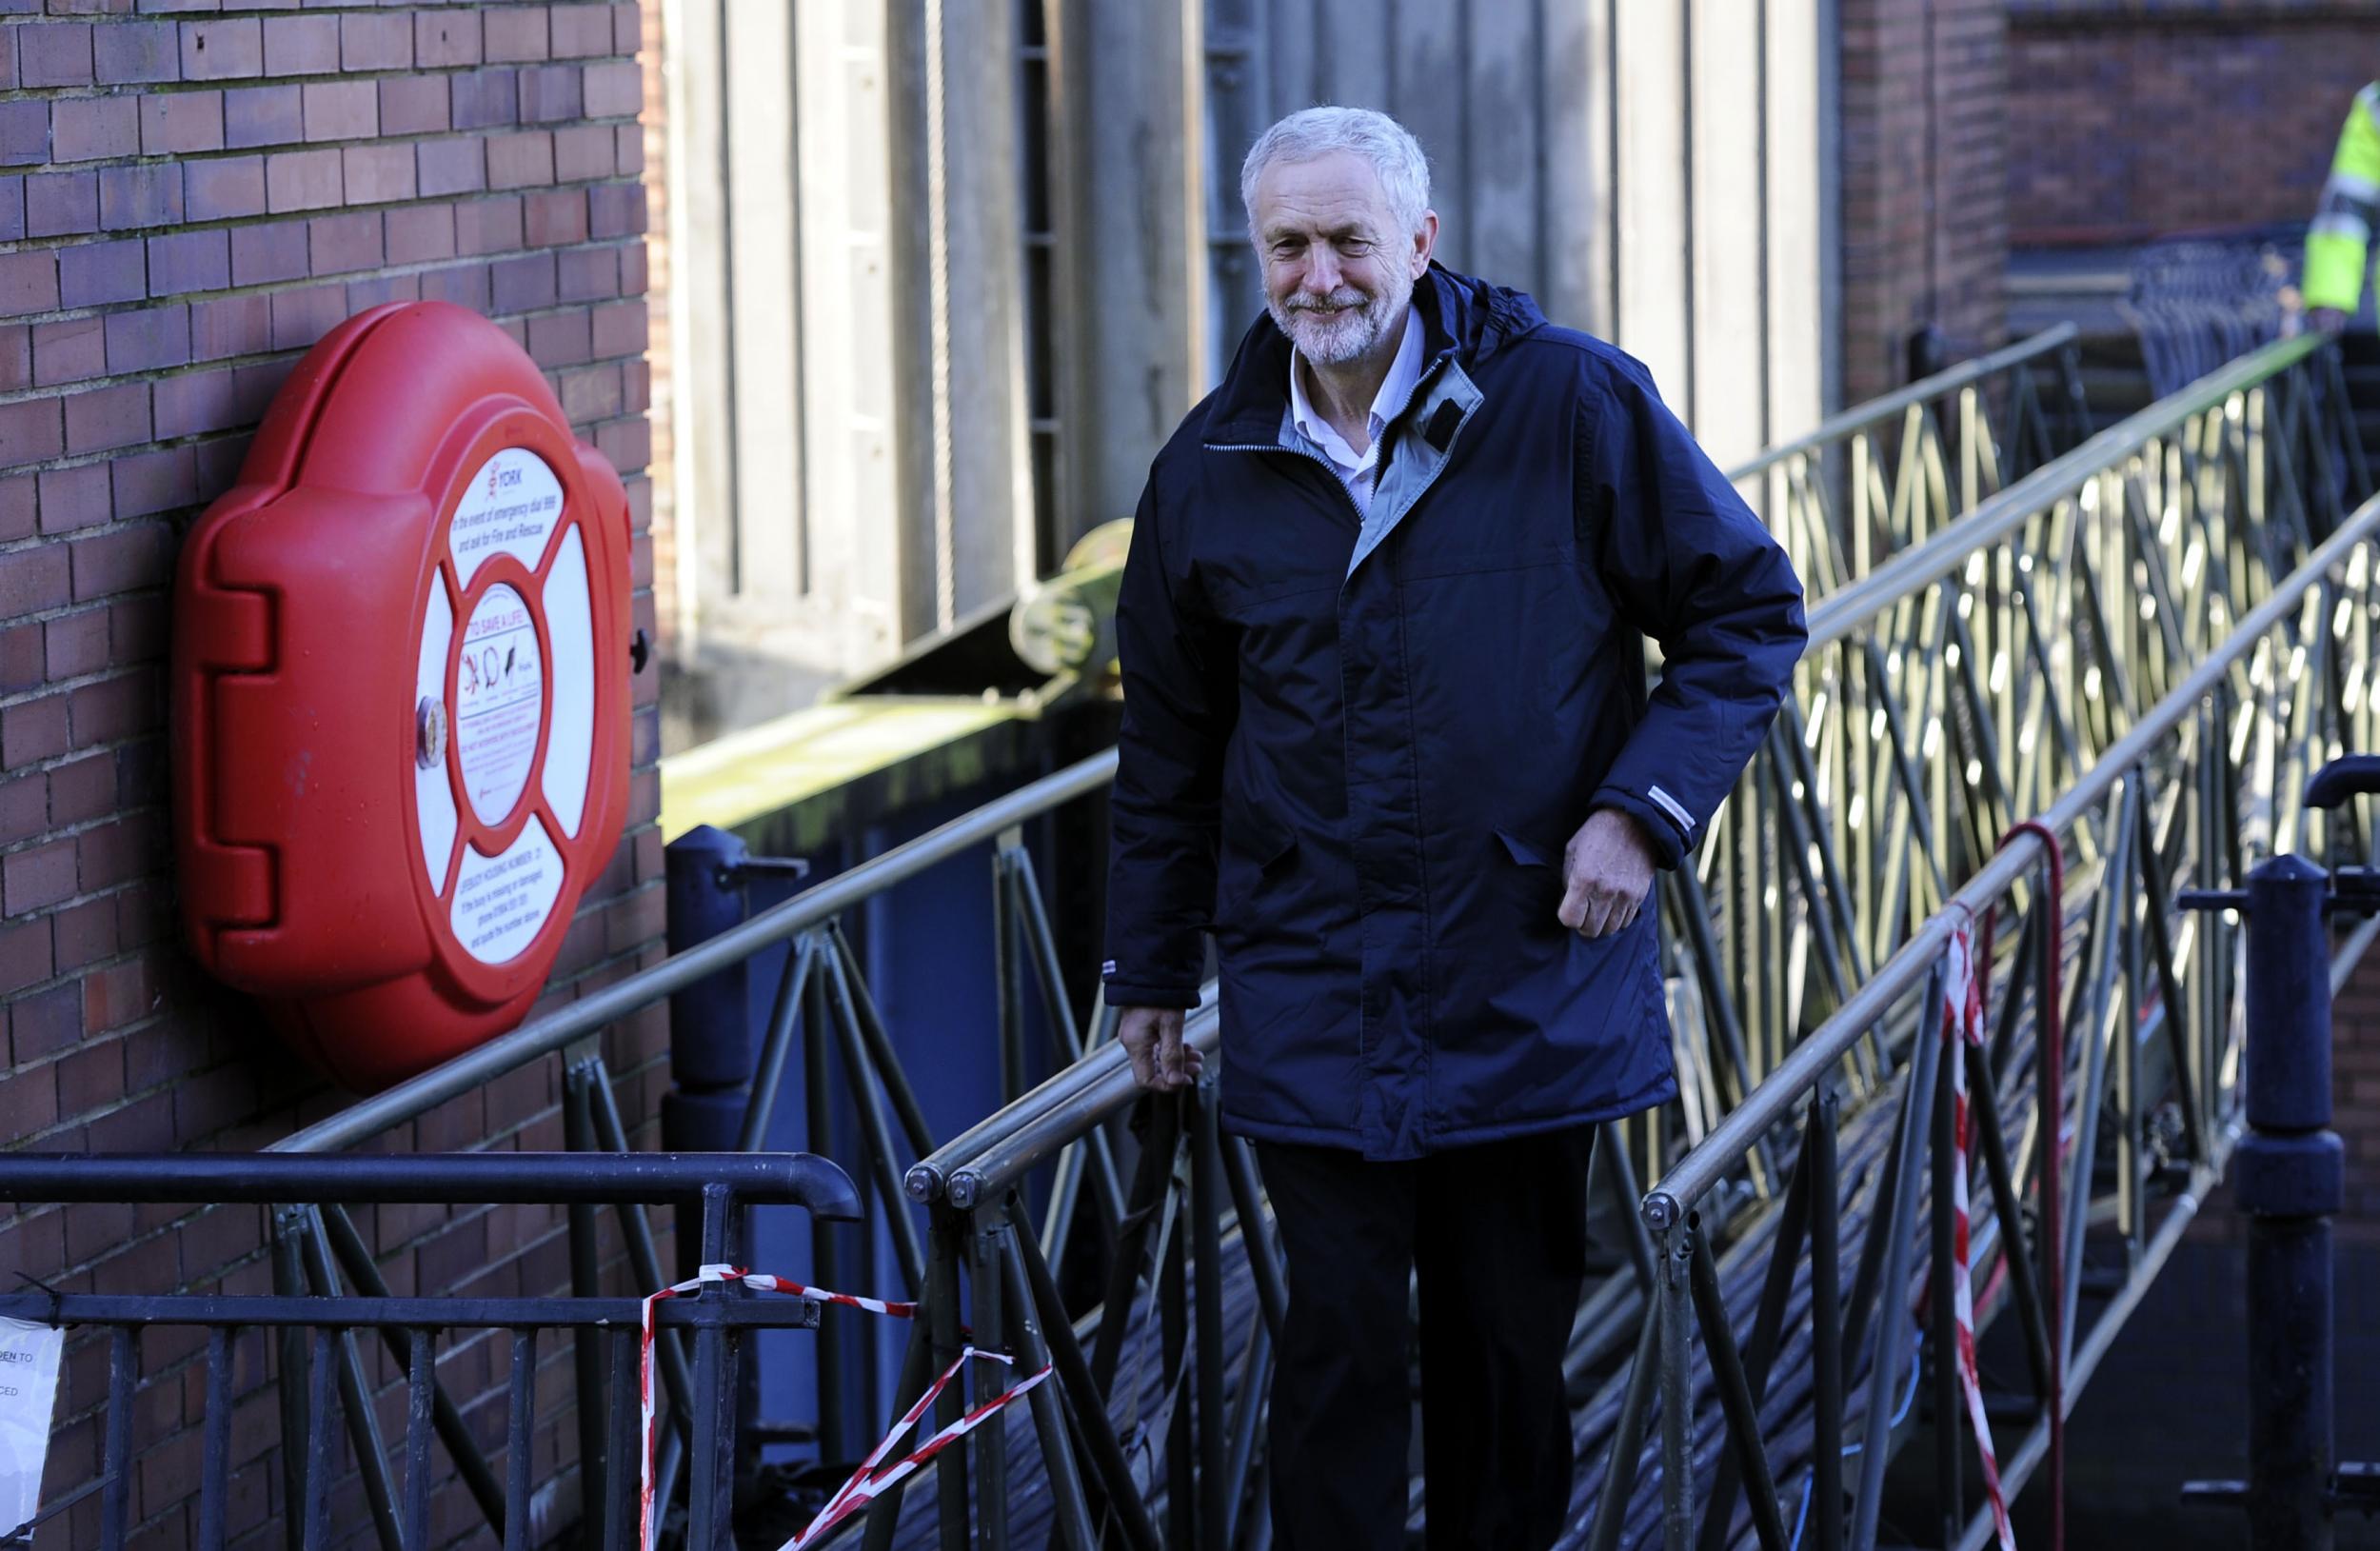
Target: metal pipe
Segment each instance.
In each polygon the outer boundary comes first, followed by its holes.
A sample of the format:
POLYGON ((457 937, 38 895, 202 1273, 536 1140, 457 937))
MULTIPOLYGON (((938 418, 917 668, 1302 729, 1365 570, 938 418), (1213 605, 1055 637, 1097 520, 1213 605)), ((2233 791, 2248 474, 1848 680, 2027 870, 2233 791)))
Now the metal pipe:
MULTIPOLYGON (((1216 1110, 1213 1077, 1180 1096, 1191 1119, 1191 1219, 1195 1259, 1194 1302, 1200 1545, 1202 1551, 1228 1551, 1221 1535, 1231 1511, 1225 1477, 1226 1420, 1223 1386, 1221 1294, 1223 1275, 1220 1223, 1225 1197, 1220 1155, 1220 1138, 1216 1110)), ((1246 1230, 1260 1232, 1260 1223, 1249 1223, 1246 1230)), ((1180 1491, 1180 1484, 1169 1482, 1169 1491, 1180 1491)))
POLYGON ((1649 1302, 1642 1319, 1617 1421, 1608 1450, 1605 1474, 1595 1510, 1587 1543, 1589 1551, 1617 1551, 1619 1537, 1637 1478, 1644 1443, 1645 1417, 1661 1362, 1662 1302, 1649 1302))
POLYGON ((1839 1274, 1840 1203, 1836 1135, 1840 1100, 1832 1083, 1820 1086, 1809 1114, 1811 1165, 1814 1178, 1811 1226, 1811 1301, 1814 1428, 1812 1487, 1815 1516, 1815 1551, 1843 1551, 1842 1450, 1843 1410, 1839 1274))
POLYGON ((1776 1491, 1760 1431, 1757 1402, 1740 1359, 1707 1237, 1690 1223, 1691 1259, 1689 1267, 1690 1288, 1737 1468, 1748 1485, 1747 1502, 1763 1551, 1788 1551, 1786 1532, 1779 1514, 1776 1491))

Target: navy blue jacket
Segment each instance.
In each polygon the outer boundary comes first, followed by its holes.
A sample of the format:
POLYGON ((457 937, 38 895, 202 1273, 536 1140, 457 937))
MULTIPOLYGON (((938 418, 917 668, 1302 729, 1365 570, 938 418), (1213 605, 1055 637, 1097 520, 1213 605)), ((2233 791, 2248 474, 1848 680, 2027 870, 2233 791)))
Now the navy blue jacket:
POLYGON ((1156 460, 1135 524, 1118 614, 1124 700, 1114 820, 1105 989, 1112 1005, 1193 1005, 1211 930, 1220 968, 1223 1120, 1236 1132, 1392 1158, 1629 1114, 1675 1095, 1654 908, 1616 936, 1586 941, 1557 923, 1565 842, 1597 806, 1634 815, 1673 867, 1693 845, 1765 734, 1806 639, 1799 585, 1783 551, 1663 404, 1640 364, 1590 336, 1549 325, 1530 297, 1434 267, 1415 289, 1427 366, 1406 410, 1386 432, 1369 546, 1354 500, 1318 449, 1282 447, 1291 345, 1268 318, 1250 330, 1220 388, 1194 409, 1156 460), (1643 637, 1661 645, 1661 677, 1648 697, 1643 637))

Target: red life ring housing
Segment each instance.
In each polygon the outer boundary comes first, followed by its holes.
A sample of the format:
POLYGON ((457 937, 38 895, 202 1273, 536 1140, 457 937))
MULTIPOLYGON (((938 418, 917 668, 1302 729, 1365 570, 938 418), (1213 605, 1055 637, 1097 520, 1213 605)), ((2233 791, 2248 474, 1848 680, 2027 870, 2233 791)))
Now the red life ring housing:
POLYGON ((288 1042, 342 1084, 367 1092, 419 1072, 518 1024, 542 989, 583 890, 612 859, 628 784, 630 581, 627 501, 619 478, 598 451, 573 438, 561 408, 531 359, 495 325, 460 306, 427 302, 385 305, 349 319, 312 348, 274 400, 233 487, 214 503, 189 535, 179 562, 171 651, 173 796, 182 913, 191 948, 212 974, 264 1001, 288 1042))

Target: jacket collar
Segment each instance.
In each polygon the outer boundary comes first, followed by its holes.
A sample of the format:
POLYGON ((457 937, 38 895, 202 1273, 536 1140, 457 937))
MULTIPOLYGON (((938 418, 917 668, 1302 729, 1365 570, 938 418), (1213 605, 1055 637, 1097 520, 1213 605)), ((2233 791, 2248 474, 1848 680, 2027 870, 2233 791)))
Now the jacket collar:
MULTIPOLYGON (((1474 366, 1505 342, 1544 324, 1542 315, 1527 296, 1451 271, 1434 261, 1413 292, 1413 308, 1421 324, 1425 376, 1443 356, 1452 355, 1467 367, 1474 366)), ((1208 409, 1200 439, 1210 445, 1276 443, 1288 408, 1291 343, 1267 313, 1260 314, 1242 341, 1208 409)))

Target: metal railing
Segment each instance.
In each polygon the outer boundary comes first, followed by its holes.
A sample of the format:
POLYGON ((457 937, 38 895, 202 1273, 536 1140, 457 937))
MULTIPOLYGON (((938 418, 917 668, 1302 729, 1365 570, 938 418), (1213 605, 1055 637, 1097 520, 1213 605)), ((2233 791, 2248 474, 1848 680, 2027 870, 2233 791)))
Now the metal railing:
MULTIPOLYGON (((1744 1456, 1713 1494, 1742 1509, 1694 1521, 1695 1481, 1717 1464, 1715 1434, 1638 1495, 1636 1436, 1652 1415, 1681 1435, 1694 1413, 1654 1384, 1691 1352, 1692 1307, 1742 1323, 1755 1251, 1795 1268, 1814 1233, 1830 1276, 1844 1231, 1893 1246, 1917 1187, 1869 1203, 1881 1158, 1914 1181, 1928 1123, 1893 1131, 1896 1104, 1914 1091, 1933 1113, 1941 1064, 1909 1004, 1953 925, 2005 894, 2026 924, 2003 942, 2003 984, 2083 956, 2069 1014, 2091 1032, 2075 1211, 2050 1263, 2076 1263, 2102 1211, 2135 1253, 2131 1278, 2082 1343, 2082 1378, 2178 1230, 2151 1222, 2150 1192, 2172 1168, 2211 1169, 2228 1119, 2231 981, 2221 929, 2172 919, 2168 889, 2179 867, 2218 880, 2271 845, 2361 845, 2361 828, 2307 811, 2292 794, 2313 765, 2370 734, 2371 507, 2350 518, 2334 360, 2302 339, 2271 347, 2061 455, 1817 605, 1795 700, 1689 867, 1663 880, 1663 936, 1684 1098, 1671 1110, 1610 1127, 1598 1167, 1630 1209, 1622 1269, 1590 1292, 1575 1328, 1570 1371, 1597 1394, 1582 1415, 1577 1523, 1596 1547, 1662 1530, 1672 1545, 1732 1543, 1737 1530, 1781 1545, 1776 1474, 1744 1456), (2051 929, 2023 851, 1997 845, 2017 820, 2044 813, 2073 838, 2074 922, 2051 929), (1794 1126, 1816 1073, 1831 1080, 1817 1124, 1794 1126), (1849 1200, 1808 1182, 1826 1170, 1857 1187, 1849 1200), (1637 1217, 1637 1177, 1660 1181, 1637 1217), (2092 1195, 2098 1166, 2122 1183, 2092 1195)), ((1050 1263, 1025 1211, 1044 1163, 1061 1187, 1077 1144, 1114 1123, 1138 1098, 1120 1051, 1101 1049, 912 1168, 908 1187, 936 1210, 927 1303, 957 1299, 960 1274, 1025 1293, 1058 1358, 1059 1392, 1038 1397, 1073 1423, 979 1443, 968 1469, 938 1468, 934 1521, 884 1501, 866 1543, 964 1545, 969 1518, 1088 1547, 1111 1526, 1133 1545, 1222 1546, 1262 1530, 1259 1426, 1279 1283, 1242 1151, 1215 1130, 1205 1091, 1159 1102, 1123 1215, 1099 1224, 1117 1243, 1103 1304, 1079 1321, 1035 1268, 1050 1263), (1140 1342, 1153 1319, 1162 1349, 1155 1389, 1100 1359, 1140 1342), (1062 1330, 1094 1352, 1070 1362, 1062 1330)), ((1835 1330, 1829 1362, 1832 1428, 1864 1421, 1865 1373, 1898 1370, 1908 1324, 1881 1314, 1911 1268, 1866 1253, 1850 1300, 1865 1323, 1835 1330)), ((1785 1320, 1809 1283, 1771 1271, 1735 1372, 1759 1377, 1720 1395, 1739 1420, 1790 1401, 1800 1427, 1815 1396, 1765 1395, 1785 1320)), ((2001 1000, 1988 1108, 2033 1045, 2023 1000, 2001 1000)), ((1998 1196, 2032 1177, 2037 1142, 2019 1138, 1998 1196)), ((2019 1481, 2047 1444, 2029 1440, 2008 1462, 2019 1481)), ((1977 1255, 2014 1254, 2020 1239, 1987 1231, 1977 1255)), ((1189 1037, 1213 1049, 1212 1012, 1192 1018, 1189 1037)))
MULTIPOLYGON (((611 1377, 611 1405, 598 1420, 615 1458, 632 1458, 640 1425, 641 1303, 636 1298, 389 1296, 386 1288, 341 1295, 316 1234, 310 1296, 19 1292, 0 1295, 0 1317, 108 1331, 101 1474, 43 1510, 43 1521, 69 1515, 72 1544, 120 1551, 131 1530, 135 1393, 143 1379, 137 1332, 179 1326, 204 1330, 204 1411, 194 1542, 200 1551, 223 1551, 232 1487, 235 1347, 244 1330, 274 1333, 285 1426, 285 1510, 292 1542, 315 1551, 346 1538, 337 1522, 340 1424, 353 1440, 364 1504, 384 1541, 415 1551, 432 1545, 432 1437, 453 1443, 463 1422, 442 1404, 434 1368, 453 1331, 500 1332, 506 1343, 505 1474, 466 1477, 506 1548, 532 1545, 533 1433, 540 1335, 562 1330, 597 1343, 611 1377), (391 1476, 358 1341, 381 1340, 407 1377, 402 1482, 391 1476)), ((18 1203, 261 1203, 344 1216, 344 1203, 694 1203, 705 1263, 731 1263, 743 1248, 746 1207, 788 1203, 824 1217, 856 1217, 858 1195, 839 1167, 807 1154, 578 1156, 571 1154, 486 1153, 427 1156, 89 1155, 0 1154, 0 1198, 18 1203)), ((722 1283, 657 1306, 657 1326, 674 1342, 691 1338, 692 1458, 705 1464, 687 1487, 688 1544, 725 1545, 734 1484, 737 1373, 747 1331, 816 1327, 818 1305, 804 1298, 762 1298, 722 1283)), ((580 1512, 592 1546, 638 1545, 638 1478, 632 1469, 586 1482, 580 1512)))
MULTIPOLYGON (((901 1159, 941 1156, 841 922, 853 909, 900 883, 991 842, 1002 1096, 1015 1098, 1028 1065, 1025 1046, 1035 1015, 1050 1036, 1061 1084, 1087 1081, 1072 1064, 1106 1045, 1115 1020, 1096 997, 1086 1021, 1076 1021, 1022 826, 1108 785, 1117 758, 1110 750, 1033 783, 801 893, 714 937, 272 1144, 277 1153, 332 1153, 353 1146, 536 1061, 564 1057, 564 1133, 575 1151, 626 1151, 628 1141, 594 1036, 605 1026, 762 952, 787 946, 740 1128, 739 1146, 757 1147, 797 1051, 802 1058, 811 1139, 824 1137, 829 1104, 843 1102, 858 1119, 857 1159, 911 1298, 932 1296, 934 1236, 899 1209, 901 1159)), ((2052 452, 2083 419, 2071 328, 2059 328, 1847 412, 1735 471, 1735 479, 1768 492, 1782 529, 1810 555, 1897 553, 2052 452), (2054 360, 2066 404, 2050 414, 2032 378, 2054 360), (1869 541, 1830 538, 1841 511, 1869 541), (1959 463, 1955 489, 1943 474, 1949 458, 1959 463)), ((276 1287, 285 1295, 376 1287, 379 1274, 365 1238, 339 1213, 287 1209, 274 1215, 276 1287)), ((1042 1233, 1053 1263, 1062 1263, 1086 1189, 1108 1251, 1128 1210, 1114 1127, 1087 1126, 1060 1158, 1042 1233)), ((827 1458, 854 1456, 865 1442, 841 1401, 861 1346, 823 1341, 817 1442, 827 1458)), ((690 1434, 684 1416, 688 1381, 683 1352, 668 1341, 662 1353, 667 1402, 658 1479, 664 1505, 684 1472, 690 1434)), ((439 1435, 494 1522, 493 1478, 443 1390, 436 1391, 439 1435)), ((583 1297, 598 1292, 599 1205, 582 1201, 570 1209, 572 1286, 583 1297)), ((618 1216, 632 1273, 648 1287, 666 1281, 644 1206, 621 1202, 618 1216)), ((605 1475, 607 1451, 600 1400, 582 1407, 581 1453, 593 1479, 605 1475)), ((600 1398, 605 1382, 600 1340, 579 1336, 578 1380, 583 1395, 600 1398)), ((832 1233, 813 1222, 814 1275, 830 1284, 847 1269, 832 1233)), ((1087 1070, 1104 1074, 1100 1102, 1112 1100, 1114 1055, 1087 1070)), ((868 1326, 858 1342, 883 1341, 883 1327, 868 1326)))

